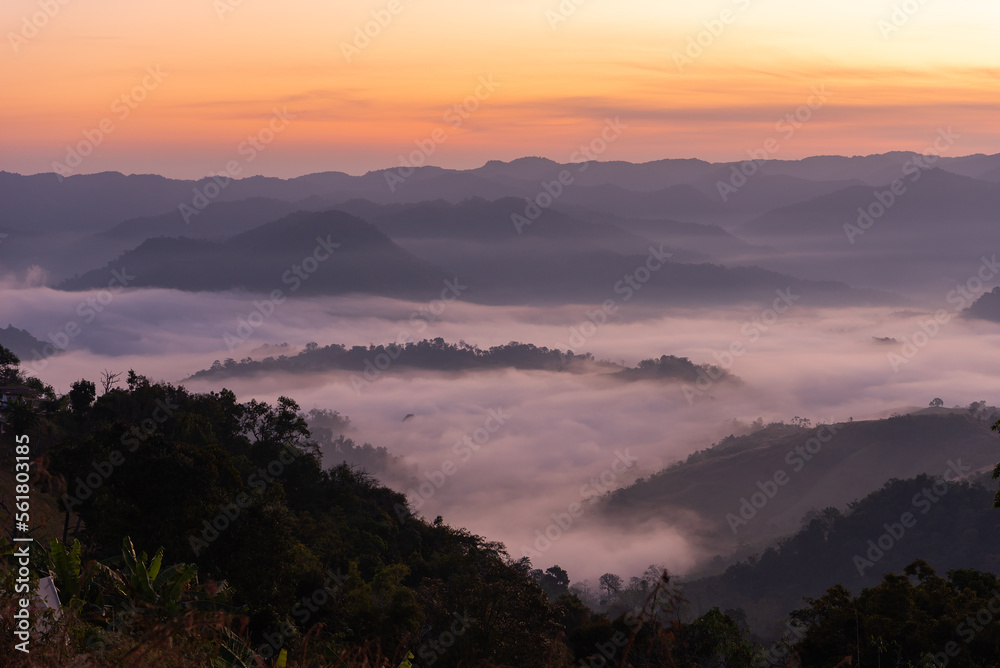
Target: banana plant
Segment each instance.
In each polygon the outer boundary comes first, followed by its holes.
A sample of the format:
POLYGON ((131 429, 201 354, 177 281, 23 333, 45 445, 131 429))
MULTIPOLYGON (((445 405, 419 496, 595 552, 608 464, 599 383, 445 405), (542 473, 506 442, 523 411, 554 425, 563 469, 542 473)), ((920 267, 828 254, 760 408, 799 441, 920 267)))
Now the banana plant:
MULTIPOLYGON (((197 583, 197 566, 193 564, 179 564, 163 567, 163 548, 158 549, 151 560, 144 551, 137 556, 130 537, 124 537, 122 548, 121 568, 117 569, 106 563, 93 561, 83 566, 81 559, 81 546, 78 539, 68 546, 56 540, 51 541, 49 553, 49 567, 56 579, 61 599, 66 602, 79 601, 100 606, 117 605, 124 603, 162 607, 171 615, 176 614, 188 590, 197 583)), ((209 598, 210 602, 222 602, 230 592, 228 585, 224 582, 217 584, 209 598)))
POLYGON ((50 569, 55 577, 60 599, 67 602, 79 596, 86 583, 82 582, 81 559, 81 545, 79 540, 75 540, 69 548, 64 544, 53 538, 50 544, 50 569))
POLYGON ((193 582, 197 584, 197 566, 193 564, 176 564, 162 569, 163 550, 162 546, 150 561, 144 551, 137 556, 130 538, 126 536, 123 540, 122 556, 126 571, 123 575, 128 578, 118 577, 119 585, 127 585, 121 593, 126 596, 133 594, 140 600, 150 604, 164 606, 171 614, 176 613, 184 593, 193 582))
POLYGON ((81 544, 77 538, 69 546, 54 539, 50 543, 46 565, 47 569, 54 578, 61 602, 65 606, 71 606, 79 610, 99 614, 103 607, 102 592, 97 579, 107 579, 102 577, 105 567, 94 560, 84 566, 81 556, 81 544))

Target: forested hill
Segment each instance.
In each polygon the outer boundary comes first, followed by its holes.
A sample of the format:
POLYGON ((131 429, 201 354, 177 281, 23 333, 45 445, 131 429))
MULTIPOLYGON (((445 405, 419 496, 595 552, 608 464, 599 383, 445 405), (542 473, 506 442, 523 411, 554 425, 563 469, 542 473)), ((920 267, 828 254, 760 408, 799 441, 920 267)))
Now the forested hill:
POLYGON ((970 472, 989 470, 1000 460, 1000 443, 989 427, 997 417, 995 410, 977 402, 975 412, 936 409, 882 420, 854 421, 815 426, 772 424, 746 435, 729 437, 675 465, 616 492, 606 499, 602 512, 616 523, 661 516, 680 523, 725 554, 741 543, 763 543, 796 530, 803 515, 832 506, 840 508, 877 490, 890 478, 910 478, 921 474, 942 475, 952 461, 959 461, 970 472))
MULTIPOLYGON (((0 376, 40 389, 40 404, 13 404, 4 409, 3 471, 13 471, 14 434, 29 436, 35 461, 32 560, 34 572, 54 573, 64 612, 51 637, 37 637, 31 651, 35 665, 157 666, 239 668, 272 664, 281 648, 296 658, 292 665, 355 667, 398 664, 409 656, 413 666, 565 667, 600 655, 602 645, 625 657, 623 638, 632 643, 627 655, 634 665, 652 667, 668 651, 692 664, 722 653, 751 657, 756 651, 745 630, 716 610, 706 617, 710 638, 696 625, 674 629, 668 638, 656 617, 637 608, 629 619, 589 610, 567 587, 568 577, 543 590, 541 569, 509 556, 504 546, 435 519, 431 522, 410 513, 405 496, 381 485, 363 472, 344 465, 323 469, 305 416, 293 400, 282 396, 275 405, 239 401, 230 390, 199 394, 130 373, 99 396, 94 382, 81 379, 64 397, 19 371, 17 357, 0 347, 0 376)), ((7 538, 0 538, 0 569, 12 583, 17 562, 7 538)), ((0 645, 0 665, 20 665, 10 642, 0 645)), ((14 609, 13 589, 0 586, 0 606, 14 609)), ((0 474, 0 493, 12 498, 11 476, 0 474)), ((648 590, 655 597, 659 587, 654 577, 648 590)), ((11 636, 10 615, 0 625, 11 636)))
POLYGON ((323 347, 311 343, 295 356, 266 357, 260 360, 251 359, 216 361, 211 368, 194 373, 190 379, 209 379, 216 380, 262 373, 283 372, 300 374, 339 371, 349 371, 358 374, 392 373, 403 369, 448 372, 511 369, 582 373, 602 373, 623 381, 650 380, 672 380, 695 383, 703 376, 732 383, 738 382, 737 378, 721 368, 706 364, 696 364, 687 358, 665 355, 655 359, 644 360, 632 368, 617 363, 597 360, 590 353, 577 353, 516 342, 484 349, 462 342, 454 344, 437 339, 399 344, 358 346, 348 348, 342 344, 333 344, 323 347))
MULTIPOLYGON (((94 382, 80 379, 65 396, 20 372, 17 357, 0 346, 0 378, 38 390, 38 403, 13 402, 4 408, 3 471, 13 471, 14 434, 30 437, 33 474, 32 573, 53 573, 64 611, 50 635, 36 636, 32 657, 38 666, 85 665, 243 668, 272 664, 281 648, 296 658, 287 665, 354 668, 409 663, 422 667, 560 668, 615 659, 638 668, 659 668, 670 656, 676 666, 762 666, 764 648, 741 619, 767 634, 806 597, 838 584, 829 602, 810 607, 807 640, 794 650, 826 657, 804 664, 826 668, 825 658, 852 655, 855 641, 836 630, 851 594, 920 557, 934 568, 1000 570, 1000 514, 991 508, 992 493, 981 487, 924 476, 889 483, 859 503, 813 515, 799 533, 753 559, 733 565, 721 575, 687 583, 680 595, 695 606, 685 610, 673 577, 654 568, 627 581, 634 596, 624 605, 622 579, 607 573, 608 595, 589 609, 562 568, 511 557, 503 545, 443 522, 413 515, 404 496, 345 464, 324 470, 308 420, 294 400, 283 396, 274 404, 241 401, 227 389, 198 394, 130 372, 99 395, 94 382)), ((906 615, 926 620, 929 588, 946 588, 957 612, 981 603, 967 591, 969 582, 995 582, 990 574, 963 570, 944 583, 918 564, 923 589, 908 591, 906 615)), ((970 415, 904 417, 880 422, 887 438, 898 423, 930 429, 926 417, 939 418, 935 439, 954 429, 967 436, 979 429, 970 415)), ((916 652, 904 629, 891 627, 876 604, 863 601, 873 612, 857 616, 856 623, 886 638, 886 648, 916 652)), ((733 438, 704 461, 752 452, 751 442, 733 438)), ((0 539, 0 569, 12 583, 17 560, 6 537, 0 539)), ((972 666, 995 665, 993 647, 963 646, 972 666)), ((332 413, 313 419, 325 442, 346 419, 332 413)), ((818 434, 804 427, 773 426, 772 439, 818 434)), ((931 651, 953 628, 922 635, 918 651, 931 651)), ((16 665, 11 642, 0 645, 0 665, 16 665)), ((886 653, 866 635, 860 652, 879 657, 886 653)), ((0 585, 0 606, 14 607, 13 588, 0 585)), ((0 494, 10 498, 13 476, 0 473, 0 494)), ((851 425, 839 425, 837 435, 851 434, 851 425)), ((9 615, 0 629, 12 633, 9 615)))
POLYGON ((995 322, 1000 322, 1000 286, 980 296, 965 312, 965 315, 969 317, 987 320, 995 322))
POLYGON ((940 477, 922 476, 906 480, 892 480, 880 489, 842 509, 828 508, 808 516, 800 530, 759 554, 728 567, 723 574, 685 583, 685 595, 694 605, 694 612, 713 606, 744 609, 751 627, 763 634, 779 634, 785 615, 805 606, 805 597, 818 598, 829 588, 839 584, 854 594, 878 584, 886 573, 899 573, 914 560, 921 559, 941 574, 953 569, 975 569, 1000 574, 1000 511, 992 507, 994 492, 980 485, 966 482, 946 482, 940 477))

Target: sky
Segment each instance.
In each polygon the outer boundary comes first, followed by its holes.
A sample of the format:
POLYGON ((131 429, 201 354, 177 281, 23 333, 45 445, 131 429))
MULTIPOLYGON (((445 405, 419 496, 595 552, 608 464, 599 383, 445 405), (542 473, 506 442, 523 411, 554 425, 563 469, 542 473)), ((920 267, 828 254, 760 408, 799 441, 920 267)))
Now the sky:
POLYGON ((625 132, 592 156, 598 159, 641 162, 665 158, 741 159, 773 138, 771 158, 791 159, 820 154, 857 155, 896 150, 927 151, 939 128, 954 128, 967 152, 997 153, 998 130, 993 112, 998 101, 1000 5, 986 0, 815 0, 716 0, 694 4, 645 0, 366 0, 347 3, 315 0, 5 0, 0 7, 0 170, 24 173, 48 172, 80 155, 77 174, 111 170, 191 179, 222 171, 229 161, 240 160, 248 174, 288 177, 333 170, 357 174, 398 165, 415 152, 421 163, 468 169, 492 160, 538 155, 566 163, 600 136, 609 119, 617 119, 625 132))

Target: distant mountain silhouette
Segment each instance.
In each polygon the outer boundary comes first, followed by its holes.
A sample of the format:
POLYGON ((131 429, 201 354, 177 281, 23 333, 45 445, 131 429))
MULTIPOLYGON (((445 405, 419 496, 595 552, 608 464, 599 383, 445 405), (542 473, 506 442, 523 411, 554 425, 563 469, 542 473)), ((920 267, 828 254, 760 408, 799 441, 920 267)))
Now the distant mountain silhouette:
POLYGON ((761 213, 813 199, 861 183, 858 179, 816 181, 785 174, 769 174, 770 163, 766 163, 750 177, 741 180, 742 172, 731 167, 721 167, 695 185, 711 198, 725 204, 727 209, 747 213, 761 213))
POLYGON ((966 316, 996 322, 1000 322, 1000 287, 995 287, 992 291, 985 293, 963 312, 966 316))
POLYGON ((127 176, 114 172, 74 176, 63 179, 52 173, 25 176, 0 171, 0 227, 11 232, 21 232, 30 234, 72 232, 82 235, 106 230, 124 219, 176 210, 178 204, 191 194, 189 182, 173 180, 154 175, 135 175, 127 176))
MULTIPOLYGON (((644 260, 646 240, 672 254, 673 264, 716 263, 717 269, 675 268, 671 287, 662 286, 663 272, 641 298, 712 303, 764 298, 767 292, 789 285, 789 276, 918 294, 933 287, 931 276, 966 275, 970 255, 980 251, 978 240, 994 231, 1000 195, 1000 155, 941 158, 915 182, 910 180, 916 153, 897 152, 867 156, 820 156, 799 160, 768 160, 735 192, 721 198, 717 186, 744 163, 713 163, 685 158, 636 164, 618 161, 563 163, 537 157, 491 162, 472 170, 390 168, 357 176, 329 171, 290 179, 255 176, 241 179, 174 180, 157 176, 108 173, 73 176, 0 174, 0 230, 9 235, 0 246, 3 271, 21 276, 36 264, 57 282, 92 271, 149 239, 187 237, 221 242, 293 211, 343 209, 371 222, 412 255, 476 281, 476 300, 507 304, 525 300, 603 301, 610 287, 644 260), (860 209, 879 208, 876 194, 901 177, 907 189, 864 234, 864 244, 879 255, 851 252, 843 226, 857 224, 860 209), (704 275, 752 265, 773 272, 769 279, 755 273, 748 282, 704 275), (510 218, 531 211, 529 200, 546 203, 519 235, 510 218), (570 183, 550 199, 553 181, 568 172, 570 183), (709 284, 714 294, 696 293, 709 284)), ((154 274, 164 253, 182 250, 177 243, 159 242, 141 249, 154 274)), ((857 298, 840 285, 838 304, 857 298)), ((186 283, 214 285, 189 276, 186 283)), ((183 246, 184 252, 202 253, 193 246, 183 246)))
MULTIPOLYGON (((785 175, 819 182, 830 181, 858 181, 866 185, 877 186, 890 182, 902 173, 904 165, 919 155, 914 152, 895 151, 886 153, 861 156, 841 156, 829 155, 808 157, 800 160, 767 160, 764 172, 771 175, 785 175)), ((938 161, 937 166, 941 166, 942 162, 938 161)))
POLYGON ((126 220, 103 232, 98 236, 124 242, 139 243, 147 239, 158 237, 182 237, 212 239, 221 239, 233 236, 288 215, 303 208, 287 201, 256 197, 241 200, 213 202, 186 221, 181 212, 176 209, 164 214, 126 220))
MULTIPOLYGON (((300 212, 224 240, 171 237, 153 237, 100 269, 63 281, 58 288, 74 290, 107 286, 111 270, 124 267, 135 277, 130 287, 159 287, 212 292, 237 288, 265 292, 301 282, 301 294, 343 294, 349 292, 430 298, 429 290, 440 292, 443 279, 457 276, 471 288, 460 298, 479 303, 602 303, 608 299, 697 304, 758 300, 773 301, 778 290, 808 293, 811 303, 886 303, 894 300, 887 294, 852 290, 842 283, 808 282, 754 267, 728 267, 700 262, 700 254, 655 244, 612 225, 579 221, 558 211, 545 209, 534 221, 523 216, 524 200, 504 199, 491 202, 475 198, 455 205, 442 201, 410 205, 379 205, 362 200, 349 201, 346 208, 376 216, 383 231, 348 213, 333 211, 318 213, 300 212), (316 272, 317 280, 299 281, 286 274, 326 236, 345 246, 316 272), (520 231, 511 219, 521 215, 520 231), (640 270, 641 282, 632 276, 640 270)), ((207 220, 211 230, 227 225, 232 229, 247 224, 246 204, 219 205, 207 220)), ((168 217, 127 224, 169 228, 178 224, 168 217)), ((722 230, 689 224, 683 231, 726 235, 722 230)), ((264 199, 271 208, 281 205, 264 199)))
MULTIPOLYGON (((33 359, 34 354, 39 353, 46 346, 46 342, 38 340, 27 331, 22 329, 17 328, 10 324, 5 328, 0 330, 0 345, 8 349, 24 362, 33 359)), ((61 350, 55 349, 55 354, 61 353, 61 350)))
MULTIPOLYGON (((713 182, 742 162, 714 163, 690 159, 670 159, 637 164, 618 161, 579 163, 558 163, 542 158, 524 158, 508 162, 494 161, 472 170, 451 170, 428 166, 416 168, 396 188, 390 188, 386 175, 399 174, 399 169, 375 170, 359 177, 330 171, 289 179, 256 176, 228 181, 210 201, 231 201, 256 197, 294 202, 317 198, 329 204, 362 197, 379 203, 412 202, 442 199, 455 203, 476 196, 492 200, 508 196, 532 197, 541 192, 541 181, 569 169, 574 179, 566 200, 612 208, 620 215, 675 217, 686 211, 710 210, 720 200, 700 200, 698 195, 674 186, 698 186, 700 194, 711 192, 713 182), (628 195, 638 192, 646 195, 631 201, 628 195), (582 192, 597 187, 593 193, 582 192)), ((27 176, 0 171, 0 201, 5 203, 0 215, 0 229, 30 232, 70 231, 95 233, 107 230, 124 220, 170 213, 185 203, 189 204, 213 182, 209 177, 197 180, 176 180, 154 175, 124 175, 114 172, 71 176, 63 179, 52 173, 27 176)), ((769 160, 764 163, 761 175, 795 177, 785 184, 802 192, 785 197, 815 196, 816 182, 860 181, 872 186, 888 183, 902 173, 903 165, 917 154, 903 152, 866 156, 818 156, 795 161, 769 160)), ((1000 180, 1000 156, 976 155, 936 160, 934 167, 963 176, 995 182, 1000 180)), ((746 204, 736 204, 740 211, 746 204)))
POLYGON ((438 292, 447 276, 444 272, 402 250, 372 225, 343 212, 299 212, 220 242, 185 238, 152 238, 105 267, 62 282, 59 289, 78 290, 107 286, 112 270, 123 268, 132 276, 130 287, 158 287, 194 291, 242 289, 269 293, 276 289, 299 294, 342 294, 355 292, 427 298, 438 292))
POLYGON ((881 237, 910 236, 916 233, 929 233, 940 235, 958 219, 966 232, 994 230, 1000 213, 1000 185, 950 173, 938 168, 897 176, 906 188, 900 195, 889 193, 891 181, 880 187, 853 186, 800 203, 780 208, 757 217, 742 228, 745 232, 767 236, 804 235, 823 235, 844 236, 844 224, 857 225, 861 208, 872 216, 871 228, 878 224, 880 231, 891 224, 906 226, 894 235, 888 231, 882 232, 881 237), (884 204, 877 197, 876 192, 883 193, 884 204))
POLYGON ((657 217, 687 218, 726 213, 727 208, 720 199, 711 197, 692 185, 686 184, 673 185, 663 189, 649 192, 631 191, 616 185, 608 184, 590 187, 569 186, 560 201, 579 206, 583 206, 624 216, 648 218, 657 217))
POLYGON ((973 472, 993 469, 999 456, 995 435, 988 429, 997 416, 980 420, 965 413, 961 414, 919 414, 874 421, 857 421, 813 428, 774 424, 748 435, 723 439, 720 443, 610 496, 601 512, 617 521, 645 522, 657 517, 672 518, 722 550, 734 548, 738 542, 767 541, 795 529, 801 517, 811 510, 842 506, 881 487, 889 478, 904 478, 923 474, 940 475, 950 459, 960 461, 973 472), (784 485, 773 484, 779 470, 785 474, 784 485), (743 506, 759 500, 765 493, 764 504, 743 506))
POLYGON ((446 240, 488 243, 525 241, 528 247, 553 246, 557 244, 575 244, 589 247, 630 251, 644 250, 649 244, 648 240, 626 232, 612 225, 580 221, 555 209, 543 209, 535 220, 526 219, 520 227, 511 218, 516 215, 524 216, 526 204, 523 199, 506 198, 490 201, 480 198, 472 198, 456 204, 441 200, 404 205, 377 205, 365 200, 353 200, 337 207, 369 220, 394 240, 446 240))

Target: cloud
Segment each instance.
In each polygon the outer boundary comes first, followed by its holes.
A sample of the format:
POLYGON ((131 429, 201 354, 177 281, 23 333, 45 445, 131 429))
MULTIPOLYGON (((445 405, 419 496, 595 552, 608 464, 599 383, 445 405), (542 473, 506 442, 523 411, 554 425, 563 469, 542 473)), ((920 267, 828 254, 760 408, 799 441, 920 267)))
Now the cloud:
MULTIPOLYGON (((448 522, 505 543, 517 557, 576 502, 585 510, 535 560, 535 566, 563 565, 577 581, 611 571, 629 575, 659 561, 682 573, 714 553, 688 528, 695 519, 671 523, 661 519, 633 533, 601 524, 587 504, 596 491, 607 491, 659 470, 730 434, 732 418, 847 420, 912 405, 923 406, 939 395, 949 406, 984 399, 992 402, 999 370, 1000 325, 958 318, 946 324, 896 373, 886 357, 898 347, 874 344, 872 337, 911 338, 932 311, 895 312, 887 308, 814 308, 798 304, 751 341, 742 327, 760 314, 760 306, 658 310, 634 304, 591 336, 579 350, 628 364, 663 354, 689 356, 694 362, 720 364, 733 342, 743 342, 746 353, 732 360, 729 370, 746 381, 746 387, 714 387, 690 404, 679 385, 643 382, 619 384, 576 375, 507 370, 464 374, 389 372, 358 394, 346 373, 297 377, 288 375, 184 383, 193 392, 232 388, 242 401, 293 396, 305 410, 328 407, 351 417, 354 440, 385 447, 415 472, 414 480, 390 482, 421 502, 420 514, 431 520, 439 514, 448 522), (484 429, 491 410, 511 415, 475 452, 458 445, 484 429), (604 484, 600 478, 626 450, 637 462, 604 484), (435 487, 425 500, 418 490, 427 482, 435 487)), ((135 371, 173 382, 226 357, 241 358, 265 343, 365 345, 392 341, 420 304, 359 297, 289 300, 237 350, 228 352, 221 336, 252 308, 254 296, 148 290, 123 292, 88 324, 76 310, 99 293, 62 293, 45 288, 3 289, 6 319, 43 340, 73 319, 82 326, 65 355, 50 359, 39 375, 63 393, 79 377, 96 379, 102 369, 135 371)), ((455 302, 423 334, 488 346, 516 340, 554 347, 582 320, 587 304, 553 308, 493 307, 455 302)))

